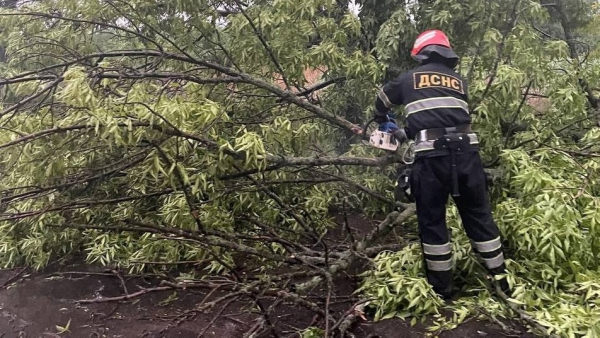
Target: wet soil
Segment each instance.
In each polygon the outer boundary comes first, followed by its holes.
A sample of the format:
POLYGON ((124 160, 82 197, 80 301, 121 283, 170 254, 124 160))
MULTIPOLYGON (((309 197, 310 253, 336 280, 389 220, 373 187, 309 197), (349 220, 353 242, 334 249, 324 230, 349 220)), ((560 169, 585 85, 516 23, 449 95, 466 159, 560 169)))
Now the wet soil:
MULTIPOLYGON (((145 288, 157 287, 157 278, 147 277, 120 277, 106 268, 83 264, 80 258, 67 263, 55 262, 44 271, 32 273, 27 269, 0 270, 0 338, 66 337, 83 338, 156 338, 161 337, 195 338, 199 337, 240 338, 253 327, 260 316, 256 307, 247 302, 221 303, 208 312, 192 315, 191 310, 207 298, 211 300, 223 296, 225 292, 214 292, 207 297, 209 290, 169 290, 149 293, 129 300, 102 303, 80 304, 77 300, 120 296, 137 292, 145 288)), ((357 338, 402 338, 425 337, 426 327, 420 324, 413 327, 406 321, 398 319, 385 320, 375 323, 368 319, 359 323, 352 329, 357 338)), ((311 326, 315 319, 313 312, 289 306, 280 306, 270 317, 279 337, 301 337, 297 332, 311 326)), ((494 323, 472 320, 451 331, 443 332, 439 337, 505 337, 504 332, 494 323)), ((348 298, 356 288, 357 279, 351 276, 342 276, 335 280, 336 297, 331 300, 331 310, 337 317, 351 306, 354 300, 348 298)), ((372 225, 364 220, 354 218, 349 221, 357 234, 367 231, 372 225)), ((268 337, 273 335, 268 332, 260 337, 268 337)), ((264 301, 263 306, 268 307, 271 303, 264 301)))

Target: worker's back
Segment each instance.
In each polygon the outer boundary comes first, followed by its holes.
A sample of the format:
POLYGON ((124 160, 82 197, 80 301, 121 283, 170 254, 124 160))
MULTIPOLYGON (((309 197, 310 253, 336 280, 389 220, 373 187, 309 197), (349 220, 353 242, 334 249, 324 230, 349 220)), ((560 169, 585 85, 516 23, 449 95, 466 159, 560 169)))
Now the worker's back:
POLYGON ((467 82, 453 70, 442 63, 432 62, 420 66, 399 76, 386 91, 391 90, 402 94, 392 93, 391 98, 401 94, 401 104, 405 105, 407 120, 407 136, 413 140, 419 131, 426 129, 450 127, 471 123, 468 108, 467 82))

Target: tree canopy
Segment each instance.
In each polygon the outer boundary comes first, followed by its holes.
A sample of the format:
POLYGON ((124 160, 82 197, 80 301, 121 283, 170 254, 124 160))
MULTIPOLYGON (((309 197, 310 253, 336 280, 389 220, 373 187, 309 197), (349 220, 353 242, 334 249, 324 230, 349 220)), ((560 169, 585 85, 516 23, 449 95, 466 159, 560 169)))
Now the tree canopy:
POLYGON ((83 252, 87 260, 138 272, 172 267, 167 263, 186 261, 203 262, 203 272, 191 269, 179 273, 181 284, 218 273, 228 277, 241 295, 269 294, 322 315, 325 334, 347 330, 327 312, 328 305, 309 301, 303 296, 319 285, 332 292, 332 278, 356 262, 368 258, 360 290, 378 319, 396 316, 420 318, 450 307, 457 315, 449 320, 439 317, 432 330, 449 328, 472 316, 519 316, 536 332, 571 337, 600 337, 600 265, 600 161, 600 61, 598 33, 599 2, 588 0, 535 1, 531 0, 482 1, 478 0, 356 1, 361 12, 351 12, 348 1, 314 0, 198 1, 50 0, 46 1, 0 1, 0 197, 0 264, 6 268, 24 263, 40 269, 57 257, 83 252), (473 255, 453 205, 448 215, 459 277, 472 294, 448 306, 433 294, 423 277, 413 205, 393 200, 397 166, 403 164, 402 150, 393 155, 371 148, 350 130, 370 119, 377 90, 386 80, 415 65, 408 55, 417 33, 428 28, 444 29, 461 59, 458 70, 468 79, 475 128, 482 140, 482 155, 495 179, 491 188, 495 218, 507 243, 509 280, 515 291, 507 302, 494 297, 482 269, 473 255), (358 234, 346 226, 343 240, 333 238, 330 231, 338 227, 332 215, 351 212, 384 219, 368 233, 358 234), (285 274, 269 273, 285 267, 285 274))

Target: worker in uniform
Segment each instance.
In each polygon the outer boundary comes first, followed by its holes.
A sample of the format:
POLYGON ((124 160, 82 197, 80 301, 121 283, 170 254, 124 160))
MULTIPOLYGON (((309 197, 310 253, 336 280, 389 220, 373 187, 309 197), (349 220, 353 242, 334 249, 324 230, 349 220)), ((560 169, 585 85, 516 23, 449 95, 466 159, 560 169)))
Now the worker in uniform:
MULTIPOLYGON (((451 245, 445 219, 446 206, 448 195, 452 195, 461 217, 466 233, 471 240, 473 249, 482 259, 485 266, 493 276, 505 273, 505 263, 499 230, 493 220, 487 194, 486 178, 479 152, 477 136, 471 128, 471 119, 468 104, 467 83, 454 69, 460 59, 453 50, 446 35, 441 30, 428 30, 419 35, 415 42, 411 55, 420 65, 383 86, 377 95, 375 121, 389 129, 394 129, 394 134, 402 143, 407 138, 415 140, 415 159, 410 176, 410 188, 416 202, 419 232, 428 280, 435 292, 445 298, 450 298, 454 293, 452 279, 453 262, 451 245), (391 109, 401 105, 405 105, 406 129, 398 128, 391 109)), ((504 292, 508 292, 508 284, 504 278, 499 283, 504 292)))

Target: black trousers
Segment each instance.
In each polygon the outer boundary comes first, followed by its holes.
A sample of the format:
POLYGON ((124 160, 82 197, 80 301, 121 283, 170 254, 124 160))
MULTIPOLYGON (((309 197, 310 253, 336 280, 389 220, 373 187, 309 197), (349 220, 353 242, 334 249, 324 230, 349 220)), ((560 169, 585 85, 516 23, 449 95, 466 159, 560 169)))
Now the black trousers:
MULTIPOLYGON (((451 244, 446 224, 446 206, 448 198, 452 190, 452 163, 450 155, 445 156, 417 158, 413 166, 411 177, 411 190, 416 202, 419 231, 425 262, 427 279, 437 293, 446 294, 452 291, 452 272, 453 264, 451 244)), ((487 190, 486 179, 479 153, 475 151, 466 153, 457 153, 455 159, 460 197, 453 197, 461 218, 465 231, 470 239, 474 250, 483 260, 484 265, 493 275, 503 273, 505 269, 504 258, 499 231, 493 220, 487 190)))

